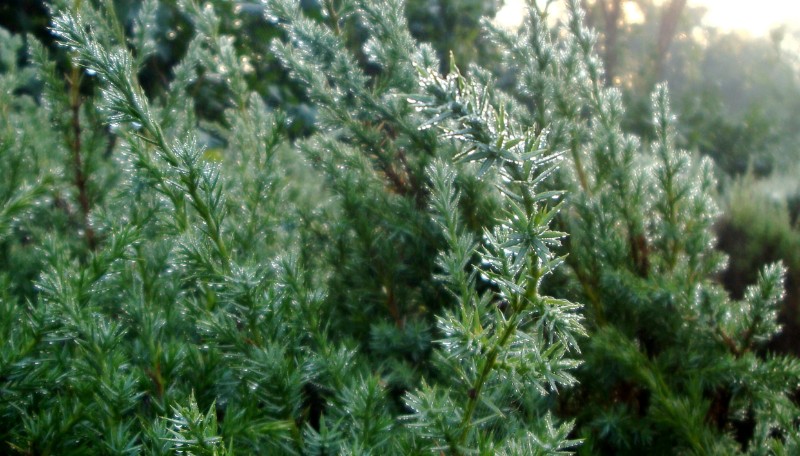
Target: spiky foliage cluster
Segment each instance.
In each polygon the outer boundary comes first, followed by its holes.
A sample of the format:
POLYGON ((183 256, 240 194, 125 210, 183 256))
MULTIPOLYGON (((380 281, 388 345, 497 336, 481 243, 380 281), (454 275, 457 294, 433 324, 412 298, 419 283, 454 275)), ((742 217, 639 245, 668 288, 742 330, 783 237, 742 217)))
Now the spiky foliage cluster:
POLYGON ((780 330, 775 320, 783 294, 784 268, 777 264, 766 268, 742 301, 732 301, 714 280, 724 265, 724 258, 714 249, 713 224, 717 211, 713 199, 715 183, 709 162, 696 160, 675 146, 675 130, 666 87, 658 87, 652 97, 654 140, 649 143, 623 133, 620 124, 624 112, 619 91, 602 87, 602 69, 593 51, 594 35, 582 26, 580 3, 573 0, 563 32, 571 38, 558 41, 546 24, 547 8, 538 8, 518 34, 494 30, 493 39, 504 49, 505 71, 515 70, 514 98, 525 107, 522 115, 537 125, 548 127, 551 148, 564 151, 573 159, 558 180, 570 191, 570 209, 561 213, 560 226, 570 233, 568 267, 560 285, 561 293, 586 303, 590 339, 583 344, 585 364, 579 369, 580 386, 561 404, 564 415, 577 416, 587 442, 582 451, 635 454, 683 451, 697 454, 770 453, 787 454, 797 450, 797 404, 792 400, 797 391, 800 366, 795 358, 764 353, 764 343, 780 330))
POLYGON ((782 291, 780 267, 769 267, 743 302, 732 302, 711 280, 722 264, 708 231, 714 217, 709 168, 676 150, 665 88, 654 94, 656 143, 646 144, 622 133, 619 94, 601 87, 602 73, 574 1, 570 20, 556 33, 534 2, 527 26, 517 34, 488 29, 505 65, 486 69, 442 64, 436 50, 411 38, 401 0, 325 0, 317 10, 294 0, 271 0, 234 7, 184 0, 177 6, 195 31, 185 56, 171 70, 163 96, 148 95, 138 80, 156 47, 152 26, 160 6, 153 0, 143 2, 131 24, 120 22, 111 2, 54 2, 53 30, 69 59, 63 69, 32 39, 0 35, 3 128, 0 132, 0 246, 7 260, 0 264, 0 391, 0 452, 30 454, 144 453, 149 454, 568 454, 572 452, 795 452, 797 361, 763 354, 758 348, 778 330, 774 313, 782 291), (267 105, 249 75, 252 58, 224 24, 245 7, 282 31, 269 50, 317 112, 314 135, 292 140, 285 115, 267 105), (213 77, 223 115, 198 116, 197 84, 213 77), (515 84, 507 94, 493 86, 492 70, 515 84))
POLYGON ((575 447, 570 428, 550 415, 553 393, 574 383, 576 337, 582 333, 577 305, 540 294, 541 281, 562 262, 553 252, 565 234, 549 229, 558 212, 553 193, 537 188, 556 162, 539 137, 489 103, 490 88, 478 88, 457 73, 442 77, 436 52, 410 38, 401 1, 330 3, 322 20, 307 16, 296 2, 266 2, 263 20, 279 24, 286 35, 273 44, 273 52, 319 110, 318 134, 295 143, 288 141, 284 116, 269 109, 245 78, 247 62, 233 37, 223 34, 215 6, 185 1, 179 6, 196 30, 185 57, 175 67, 165 96, 150 98, 137 80, 145 62, 155 47, 150 27, 159 4, 145 1, 128 35, 109 3, 60 4, 53 8, 53 30, 70 58, 66 79, 41 46, 30 39, 28 67, 18 68, 22 39, 4 35, 8 138, 4 143, 3 244, 10 261, 3 264, 3 332, 1 438, 3 452, 42 454, 131 453, 162 454, 255 454, 472 453, 547 453, 575 447), (199 75, 217 74, 225 89, 225 113, 217 123, 199 120, 191 93, 199 75), (38 97, 14 96, 29 89, 38 97))

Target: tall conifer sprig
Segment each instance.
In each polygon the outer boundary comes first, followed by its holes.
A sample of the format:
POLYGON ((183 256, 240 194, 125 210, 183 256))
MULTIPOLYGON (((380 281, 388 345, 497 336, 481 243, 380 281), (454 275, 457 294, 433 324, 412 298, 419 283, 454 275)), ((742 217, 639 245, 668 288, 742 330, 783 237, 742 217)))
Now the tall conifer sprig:
MULTIPOLYGON (((223 205, 218 170, 204 162, 196 138, 190 136, 180 141, 170 141, 165 134, 151 108, 146 95, 136 80, 133 56, 125 49, 106 49, 92 34, 78 17, 68 12, 64 12, 53 20, 53 30, 63 44, 76 52, 81 64, 97 74, 103 81, 103 98, 111 112, 110 122, 133 128, 132 137, 153 145, 158 156, 175 174, 169 181, 165 175, 159 184, 163 192, 168 195, 175 206, 180 228, 188 229, 183 210, 183 197, 169 188, 176 184, 189 198, 189 202, 204 223, 203 232, 214 245, 214 250, 223 272, 230 268, 230 253, 222 234, 223 205)), ((142 148, 136 148, 143 153, 148 153, 142 148)))
MULTIPOLYGON (((453 168, 439 161, 431 170, 435 219, 445 234, 448 248, 438 262, 460 307, 439 318, 438 325, 444 336, 439 368, 458 379, 461 388, 444 391, 424 386, 419 394, 411 393, 406 401, 415 412, 411 419, 417 427, 431 421, 439 425, 426 429, 425 435, 437 447, 460 455, 479 448, 485 451, 497 444, 484 433, 490 429, 499 435, 509 431, 495 426, 513 414, 507 402, 510 395, 526 402, 576 381, 568 371, 579 364, 564 357, 569 350, 578 350, 576 336, 583 334, 580 318, 575 312, 580 306, 538 294, 541 280, 562 262, 551 251, 565 234, 549 228, 559 209, 547 204, 561 195, 556 191, 537 192, 537 186, 556 168, 551 163, 559 157, 543 148, 542 137, 529 130, 521 133, 501 108, 490 105, 490 87, 475 87, 453 67, 447 77, 438 76, 434 70, 419 68, 422 93, 411 98, 416 106, 431 118, 422 128, 437 127, 445 137, 462 144, 454 160, 478 165, 477 174, 493 182, 505 198, 494 228, 486 230, 479 243, 472 239, 456 215, 458 199, 453 168), (496 292, 478 292, 476 282, 478 274, 497 288, 496 292), (439 416, 448 405, 462 408, 460 413, 439 416), (465 270, 474 255, 482 260, 468 274, 465 270)), ((547 438, 539 439, 535 434, 515 435, 512 430, 506 438, 518 438, 540 451, 546 448, 570 448, 578 442, 565 440, 571 426, 565 425, 553 447, 540 446, 547 438)), ((513 419, 542 419, 534 406, 513 419)))
POLYGON ((225 210, 235 212, 237 220, 246 218, 247 222, 228 226, 237 243, 250 246, 250 252, 237 252, 248 259, 255 259, 257 254, 263 254, 262 260, 274 254, 277 243, 288 241, 277 225, 285 221, 275 218, 283 183, 277 173, 277 149, 282 145, 284 117, 282 113, 270 111, 261 97, 249 88, 246 79, 249 64, 244 56, 240 56, 235 46, 236 37, 221 33, 221 21, 211 4, 201 7, 196 1, 182 1, 181 8, 194 25, 197 33, 191 44, 194 50, 186 60, 209 75, 206 79, 219 78, 227 92, 226 108, 222 124, 203 125, 210 130, 206 135, 218 135, 228 146, 232 153, 219 157, 216 149, 205 151, 205 157, 217 162, 225 161, 221 169, 225 174, 227 185, 237 187, 230 190, 247 197, 244 205, 237 201, 229 201, 225 210))

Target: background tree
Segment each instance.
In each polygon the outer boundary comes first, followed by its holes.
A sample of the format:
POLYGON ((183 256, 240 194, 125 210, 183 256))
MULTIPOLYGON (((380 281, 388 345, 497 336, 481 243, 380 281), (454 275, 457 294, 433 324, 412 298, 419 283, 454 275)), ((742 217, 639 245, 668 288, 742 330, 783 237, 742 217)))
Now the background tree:
POLYGON ((671 0, 658 6, 653 1, 641 0, 582 0, 581 6, 586 13, 588 26, 597 28, 601 31, 602 51, 606 84, 617 84, 619 62, 620 57, 629 55, 621 41, 628 41, 620 35, 631 33, 631 22, 636 19, 632 15, 642 15, 645 23, 658 24, 658 33, 650 37, 640 36, 637 39, 645 41, 644 47, 649 47, 649 59, 639 62, 653 68, 639 68, 640 73, 646 82, 643 88, 648 93, 658 81, 663 80, 664 63, 672 43, 679 30, 679 25, 686 9, 687 0, 671 0))

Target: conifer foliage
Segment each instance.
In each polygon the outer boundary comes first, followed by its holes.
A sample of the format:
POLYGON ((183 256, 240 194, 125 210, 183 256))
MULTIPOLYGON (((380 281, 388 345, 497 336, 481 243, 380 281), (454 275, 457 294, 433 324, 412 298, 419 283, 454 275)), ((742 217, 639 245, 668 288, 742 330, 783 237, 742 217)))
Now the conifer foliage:
POLYGON ((0 333, 0 454, 560 454, 605 452, 792 453, 798 451, 795 395, 800 367, 795 359, 762 353, 761 346, 778 331, 776 310, 782 294, 782 267, 770 265, 742 302, 731 301, 713 280, 723 263, 708 232, 714 220, 711 167, 676 149, 666 87, 653 95, 655 138, 652 145, 622 133, 620 94, 601 85, 602 74, 576 0, 560 32, 547 27, 547 10, 533 4, 526 26, 517 34, 485 27, 503 63, 488 69, 440 62, 442 50, 416 42, 409 32, 402 0, 324 0, 316 11, 295 0, 272 0, 244 5, 280 31, 269 51, 317 112, 313 134, 300 138, 291 135, 287 115, 250 87, 250 56, 228 26, 245 9, 184 0, 178 6, 194 30, 184 57, 171 69, 164 94, 147 93, 138 80, 156 49, 158 1, 144 0, 131 21, 121 20, 110 1, 54 1, 51 28, 68 59, 59 63, 36 39, 0 32, 0 333), (214 84, 225 108, 222 116, 207 116, 194 105, 199 84, 214 84), (497 76, 514 83, 502 91, 493 84, 497 76))
POLYGON ((565 151, 572 158, 558 180, 569 193, 569 211, 564 211, 559 226, 570 233, 566 273, 559 283, 559 292, 585 303, 590 336, 582 345, 585 362, 577 375, 581 386, 570 392, 562 403, 562 414, 577 417, 587 444, 580 451, 619 454, 663 453, 730 454, 742 452, 789 454, 797 449, 797 393, 800 364, 792 357, 763 354, 762 345, 779 330, 775 319, 783 294, 784 268, 780 265, 767 266, 741 302, 732 301, 714 280, 725 260, 714 248, 712 225, 717 212, 713 199, 715 183, 709 162, 696 160, 675 146, 675 133, 666 86, 657 87, 652 97, 654 140, 648 144, 621 131, 622 108, 620 91, 602 87, 602 69, 593 50, 594 34, 583 26, 579 1, 570 3, 569 39, 557 42, 545 22, 546 8, 532 14, 518 35, 493 29, 493 38, 504 51, 505 71, 516 70, 514 98, 525 107, 523 115, 537 125, 548 126, 551 148, 565 151))

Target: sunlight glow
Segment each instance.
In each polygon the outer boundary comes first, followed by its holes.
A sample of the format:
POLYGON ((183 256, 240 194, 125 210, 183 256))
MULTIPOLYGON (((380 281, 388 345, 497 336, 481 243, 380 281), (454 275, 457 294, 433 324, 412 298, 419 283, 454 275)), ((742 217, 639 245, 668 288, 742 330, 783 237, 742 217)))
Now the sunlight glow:
POLYGON ((762 0, 755 2, 751 0, 694 0, 689 3, 698 6, 706 6, 708 11, 705 17, 706 24, 728 30, 733 29, 745 31, 753 35, 762 36, 769 34, 770 30, 775 27, 784 24, 794 27, 800 26, 800 2, 793 0, 762 0))
MULTIPOLYGON (((703 6, 708 9, 704 19, 705 24, 727 31, 732 30, 738 30, 757 36, 767 36, 772 28, 785 24, 795 28, 800 27, 800 1, 794 0, 761 0, 757 3, 750 0, 690 0, 690 6, 703 6)), ((522 23, 526 0, 505 0, 505 4, 494 19, 497 24, 512 29, 517 27, 522 23)), ((632 5, 626 8, 626 13, 634 13, 639 9, 632 5)))
POLYGON ((526 8, 524 0, 505 0, 503 7, 499 10, 494 19, 495 23, 505 28, 511 29, 515 29, 522 25, 524 17, 524 12, 526 8))

